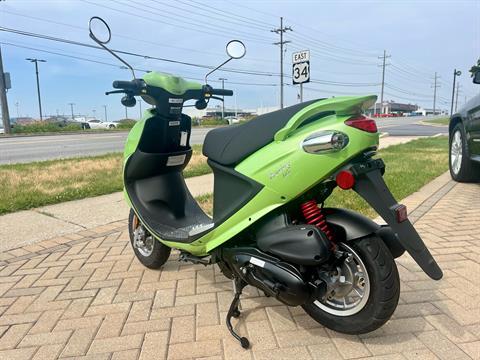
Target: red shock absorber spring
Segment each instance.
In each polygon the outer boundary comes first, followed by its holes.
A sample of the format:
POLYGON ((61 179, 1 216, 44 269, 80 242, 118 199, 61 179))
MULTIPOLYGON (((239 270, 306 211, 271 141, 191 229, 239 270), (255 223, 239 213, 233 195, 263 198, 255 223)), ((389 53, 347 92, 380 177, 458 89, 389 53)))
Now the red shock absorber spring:
POLYGON ((327 223, 324 215, 322 209, 319 208, 315 200, 311 200, 304 203, 302 203, 300 207, 307 224, 315 226, 325 233, 329 240, 331 241, 333 240, 333 236, 329 227, 327 223))

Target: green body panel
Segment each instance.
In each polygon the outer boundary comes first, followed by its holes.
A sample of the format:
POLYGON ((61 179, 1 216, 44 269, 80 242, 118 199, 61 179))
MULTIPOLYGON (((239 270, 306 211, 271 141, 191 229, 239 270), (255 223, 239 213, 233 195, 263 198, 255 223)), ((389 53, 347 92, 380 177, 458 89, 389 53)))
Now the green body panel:
POLYGON ((370 96, 358 97, 346 96, 327 99, 314 103, 300 111, 292 117, 286 125, 275 134, 274 141, 283 141, 289 134, 297 129, 303 121, 314 115, 323 111, 333 111, 338 115, 345 115, 359 113, 375 104, 376 96, 372 95, 370 96))
POLYGON ((162 73, 156 72, 149 72, 144 75, 143 79, 147 85, 161 88, 167 91, 172 94, 177 95, 182 95, 188 90, 197 90, 202 88, 202 84, 185 80, 183 78, 169 74, 162 73))
MULTIPOLYGON (((235 167, 235 170, 263 185, 263 189, 243 207, 224 222, 197 240, 189 244, 179 243, 160 240, 168 246, 186 251, 198 256, 206 255, 214 249, 229 240, 234 236, 276 208, 296 198, 317 184, 323 181, 346 162, 367 148, 379 145, 379 133, 370 133, 345 125, 344 121, 353 115, 358 114, 366 107, 370 106, 375 100, 377 96, 345 97, 324 100, 316 102, 303 109, 290 120, 283 129, 279 130, 275 136, 275 140, 252 154, 235 167), (301 146, 302 141, 309 135, 322 130, 336 130, 348 134, 349 142, 345 148, 337 152, 318 154, 311 154, 304 151, 301 146), (304 126, 300 127, 301 123, 316 113, 335 110, 335 114, 323 117, 304 126)), ((134 152, 138 143, 144 123, 149 114, 146 112, 144 117, 132 130, 128 138, 125 153, 126 159, 134 152)))

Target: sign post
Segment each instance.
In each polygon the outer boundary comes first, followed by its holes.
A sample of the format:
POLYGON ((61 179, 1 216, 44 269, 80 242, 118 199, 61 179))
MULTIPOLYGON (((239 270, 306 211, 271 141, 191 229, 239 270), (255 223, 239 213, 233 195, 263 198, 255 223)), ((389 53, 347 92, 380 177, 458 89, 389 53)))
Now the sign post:
POLYGON ((300 102, 303 102, 303 83, 308 83, 310 80, 310 50, 304 50, 302 51, 296 52, 292 54, 292 79, 294 85, 299 84, 300 86, 300 102))

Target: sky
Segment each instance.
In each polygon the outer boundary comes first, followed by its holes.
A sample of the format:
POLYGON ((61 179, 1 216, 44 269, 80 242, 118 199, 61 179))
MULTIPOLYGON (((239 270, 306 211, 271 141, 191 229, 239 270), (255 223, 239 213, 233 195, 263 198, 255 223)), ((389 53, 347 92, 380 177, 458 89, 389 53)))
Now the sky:
MULTIPOLYGON (((439 77, 437 108, 449 109, 452 90, 453 69, 461 70, 458 106, 480 92, 480 86, 473 84, 468 71, 480 56, 480 0, 432 1, 310 1, 164 0, 70 0, 60 1, 26 0, 0 1, 0 27, 71 40, 94 45, 88 34, 88 18, 99 15, 108 22, 112 31, 111 48, 169 60, 187 62, 201 67, 124 55, 125 60, 138 69, 166 72, 201 81, 208 70, 204 66, 215 66, 226 60, 225 45, 231 39, 243 40, 248 50, 244 59, 231 61, 224 69, 242 70, 249 73, 219 71, 211 75, 209 82, 213 87, 220 87, 219 77, 226 78, 225 87, 235 91, 237 97, 226 100, 226 107, 254 108, 279 106, 280 49, 272 43, 279 41, 279 35, 269 30, 280 27, 280 17, 293 30, 285 32, 285 40, 289 41, 284 52, 285 90, 285 106, 298 102, 298 87, 291 84, 292 52, 307 49, 311 51, 310 62, 312 82, 304 85, 304 100, 333 96, 374 94, 380 96, 383 50, 389 56, 385 72, 385 99, 433 108, 433 79, 436 71, 439 77)), ((39 115, 34 65, 24 58, 44 59, 46 63, 39 63, 43 114, 70 114, 70 103, 74 103, 74 114, 95 115, 104 120, 104 104, 107 108, 108 121, 125 117, 125 109, 120 103, 120 95, 105 96, 113 80, 131 80, 131 73, 106 51, 0 31, 0 40, 5 71, 11 74, 12 87, 7 94, 11 117, 39 115)), ((129 117, 139 117, 139 105, 128 109, 129 117)))

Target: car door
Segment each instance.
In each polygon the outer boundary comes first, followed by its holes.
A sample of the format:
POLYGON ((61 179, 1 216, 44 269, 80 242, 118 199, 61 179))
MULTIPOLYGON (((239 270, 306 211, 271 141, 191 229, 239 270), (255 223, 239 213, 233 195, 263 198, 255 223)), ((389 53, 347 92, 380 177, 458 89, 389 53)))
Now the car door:
POLYGON ((467 119, 465 129, 466 127, 467 137, 469 144, 470 153, 475 159, 480 161, 480 96, 479 94, 467 103, 466 108, 466 117, 467 119))

